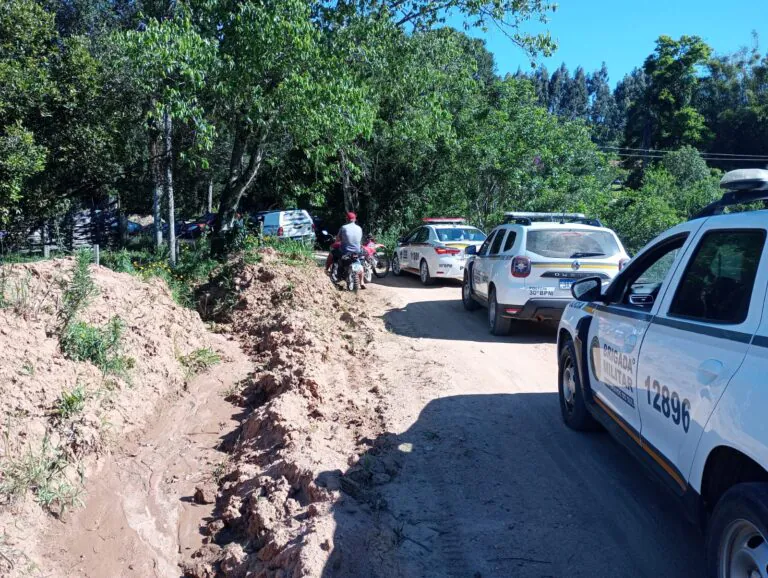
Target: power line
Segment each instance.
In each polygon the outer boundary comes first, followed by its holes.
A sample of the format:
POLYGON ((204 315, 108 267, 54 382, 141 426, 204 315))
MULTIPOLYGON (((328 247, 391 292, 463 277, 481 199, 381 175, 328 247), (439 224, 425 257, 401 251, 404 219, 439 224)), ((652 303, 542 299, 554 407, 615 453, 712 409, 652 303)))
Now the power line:
MULTIPOLYGON (((760 160, 768 160, 768 155, 759 155, 731 153, 705 152, 697 151, 701 157, 710 157, 719 159, 722 157, 732 157, 741 160, 749 159, 760 160)), ((647 149, 624 147, 619 147, 607 145, 600 145, 600 148, 619 151, 623 153, 626 151, 636 151, 644 154, 639 156, 645 156, 645 154, 662 155, 662 156, 673 152, 679 152, 679 151, 659 149, 647 149)))

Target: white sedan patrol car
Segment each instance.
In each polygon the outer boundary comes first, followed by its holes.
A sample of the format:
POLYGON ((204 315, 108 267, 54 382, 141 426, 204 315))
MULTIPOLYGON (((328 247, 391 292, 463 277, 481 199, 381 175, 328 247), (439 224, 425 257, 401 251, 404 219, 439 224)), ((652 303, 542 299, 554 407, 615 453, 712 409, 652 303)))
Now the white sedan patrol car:
POLYGON ((487 306, 491 333, 501 336, 508 333, 514 320, 558 320, 566 306, 572 301, 570 288, 574 281, 589 277, 597 277, 606 282, 610 281, 629 259, 620 241, 613 231, 602 226, 598 220, 586 218, 583 214, 523 213, 506 213, 506 222, 493 230, 480 249, 466 248, 469 255, 462 288, 462 300, 466 310, 476 310, 480 305, 487 306))
POLYGON ((479 229, 466 225, 463 218, 424 218, 423 225, 410 232, 407 236, 401 239, 392 257, 391 268, 394 275, 400 275, 404 272, 417 273, 423 285, 430 285, 435 279, 444 278, 462 280, 466 258, 465 248, 480 246, 486 239, 486 235, 479 229))
POLYGON ((768 199, 768 170, 749 169, 727 173, 720 184, 727 192, 693 219, 667 231, 648 244, 604 290, 600 278, 578 280, 572 288, 574 298, 561 319, 558 336, 560 407, 565 424, 576 430, 590 430, 599 424, 615 436, 684 502, 689 517, 706 528, 708 578, 768 577, 768 330, 768 249, 768 210, 722 214, 726 206, 768 199))

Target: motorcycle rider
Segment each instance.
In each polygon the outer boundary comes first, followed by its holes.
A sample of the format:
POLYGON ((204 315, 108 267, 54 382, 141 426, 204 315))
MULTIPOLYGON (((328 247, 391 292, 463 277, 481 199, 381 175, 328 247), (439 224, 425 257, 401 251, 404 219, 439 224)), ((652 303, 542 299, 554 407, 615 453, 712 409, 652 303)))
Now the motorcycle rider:
MULTIPOLYGON (((361 247, 363 236, 363 231, 356 222, 357 218, 355 212, 347 212, 347 223, 339 230, 339 239, 341 243, 341 257, 350 254, 357 254, 361 253, 361 247)), ((360 281, 360 286, 363 290, 365 287, 363 274, 361 270, 358 274, 360 281)))

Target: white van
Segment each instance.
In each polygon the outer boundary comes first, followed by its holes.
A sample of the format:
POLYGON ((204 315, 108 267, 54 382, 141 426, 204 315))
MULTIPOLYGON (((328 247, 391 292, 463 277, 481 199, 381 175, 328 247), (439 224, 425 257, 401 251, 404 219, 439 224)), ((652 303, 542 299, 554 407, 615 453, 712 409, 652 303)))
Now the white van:
POLYGON ((282 239, 290 239, 310 243, 314 243, 315 239, 315 234, 313 221, 307 211, 294 209, 295 210, 281 210, 259 213, 256 216, 257 221, 263 220, 264 224, 263 232, 264 236, 275 237, 282 239))

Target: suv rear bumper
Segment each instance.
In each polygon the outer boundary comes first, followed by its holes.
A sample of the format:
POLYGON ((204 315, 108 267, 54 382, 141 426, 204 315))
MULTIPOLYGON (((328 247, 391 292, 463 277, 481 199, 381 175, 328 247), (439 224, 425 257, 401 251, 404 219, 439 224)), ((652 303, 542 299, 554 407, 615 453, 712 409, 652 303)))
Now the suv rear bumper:
POLYGON ((512 319, 531 320, 548 320, 559 321, 565 308, 571 303, 572 299, 529 299, 525 305, 499 305, 504 312, 504 317, 512 319), (519 310, 516 313, 512 310, 519 310))

